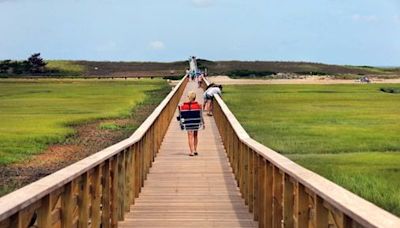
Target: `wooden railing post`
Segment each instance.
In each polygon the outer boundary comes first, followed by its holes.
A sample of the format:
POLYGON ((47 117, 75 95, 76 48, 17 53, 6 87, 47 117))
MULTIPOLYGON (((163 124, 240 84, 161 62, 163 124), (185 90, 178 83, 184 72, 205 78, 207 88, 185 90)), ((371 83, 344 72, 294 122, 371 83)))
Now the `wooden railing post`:
POLYGON ((118 221, 118 177, 119 173, 118 170, 118 166, 120 158, 120 154, 114 156, 112 161, 111 172, 112 170, 111 198, 111 226, 112 228, 117 227, 118 221))
POLYGON ((102 211, 101 220, 102 228, 109 228, 110 226, 111 212, 111 203, 110 205, 111 197, 111 185, 110 164, 110 160, 106 160, 104 163, 102 171, 103 182, 102 195, 102 201, 101 199, 102 205, 102 211))
POLYGON ((265 165, 265 161, 263 157, 259 156, 258 157, 258 178, 257 182, 259 183, 258 186, 259 190, 258 195, 258 200, 259 202, 258 207, 259 227, 265 227, 265 218, 264 213, 266 201, 265 196, 265 188, 266 190, 265 181, 265 174, 266 176, 265 170, 266 172, 265 165))
POLYGON ((126 150, 124 150, 124 151, 120 153, 120 158, 118 164, 118 194, 118 202, 117 200, 118 206, 118 219, 119 221, 123 221, 124 220, 125 208, 125 182, 126 176, 125 172, 126 154, 126 150))
POLYGON ((73 211, 75 207, 75 202, 74 195, 75 185, 76 180, 72 180, 71 182, 65 185, 64 193, 62 199, 62 215, 61 219, 62 227, 65 228, 69 228, 73 226, 74 217, 73 215, 73 211))
POLYGON ((283 201, 283 178, 282 174, 279 169, 280 168, 274 167, 273 170, 273 226, 276 227, 281 227, 283 218, 282 213, 283 209, 282 205, 283 201))
POLYGON ((283 219, 283 223, 284 227, 293 227, 294 225, 293 219, 294 215, 293 206, 295 202, 294 201, 294 192, 293 185, 292 181, 288 175, 284 175, 284 183, 283 181, 284 187, 284 193, 283 191, 284 196, 283 219))
POLYGON ((78 202, 79 208, 79 227, 82 228, 86 228, 88 227, 89 213, 89 176, 88 171, 81 176, 81 185, 79 195, 79 204, 78 202))

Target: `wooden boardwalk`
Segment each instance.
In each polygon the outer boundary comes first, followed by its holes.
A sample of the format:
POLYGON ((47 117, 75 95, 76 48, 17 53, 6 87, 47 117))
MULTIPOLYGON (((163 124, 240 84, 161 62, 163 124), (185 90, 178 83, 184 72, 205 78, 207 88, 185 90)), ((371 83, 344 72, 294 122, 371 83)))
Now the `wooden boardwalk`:
MULTIPOLYGON (((152 167, 139 197, 131 208, 131 212, 125 215, 125 221, 119 223, 119 227, 256 227, 257 225, 242 198, 233 175, 232 170, 227 159, 222 142, 213 118, 205 115, 206 129, 199 132, 199 156, 189 157, 189 151, 186 132, 180 130, 177 120, 172 120, 159 152, 152 167)), ((187 91, 194 90, 197 94, 197 100, 202 103, 202 90, 197 88, 197 83, 189 82, 181 99, 181 103, 187 99, 187 91)))

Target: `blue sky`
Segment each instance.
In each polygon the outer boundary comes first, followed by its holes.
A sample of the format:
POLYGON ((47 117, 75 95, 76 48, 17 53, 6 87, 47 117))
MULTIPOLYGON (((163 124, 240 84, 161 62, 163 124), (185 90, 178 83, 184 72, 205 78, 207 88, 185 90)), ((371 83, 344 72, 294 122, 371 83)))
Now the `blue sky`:
POLYGON ((34 52, 41 52, 45 59, 76 59, 126 61, 167 61, 182 60, 191 55, 214 60, 274 60, 305 61, 341 64, 387 66, 400 66, 400 0, 227 0, 55 0, 0 0, 0 59, 24 59, 34 52))

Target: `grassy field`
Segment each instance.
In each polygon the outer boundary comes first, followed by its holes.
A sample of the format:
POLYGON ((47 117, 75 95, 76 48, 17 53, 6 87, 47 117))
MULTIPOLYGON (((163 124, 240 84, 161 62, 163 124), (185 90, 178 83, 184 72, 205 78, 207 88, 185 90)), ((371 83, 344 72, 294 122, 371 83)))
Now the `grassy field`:
POLYGON ((400 85, 386 85, 367 84, 363 85, 254 85, 228 86, 224 87, 224 99, 242 124, 252 137, 273 149, 285 155, 302 165, 322 175, 399 216, 400 213, 400 94, 386 93, 379 90, 383 87, 400 88, 400 85))
POLYGON ((7 164, 25 159, 30 155, 40 152, 49 144, 63 141, 68 136, 75 133, 71 125, 95 119, 128 116, 137 104, 141 103, 147 97, 146 93, 166 85, 165 81, 156 79, 126 80, 75 80, 0 80, 0 164, 7 164))

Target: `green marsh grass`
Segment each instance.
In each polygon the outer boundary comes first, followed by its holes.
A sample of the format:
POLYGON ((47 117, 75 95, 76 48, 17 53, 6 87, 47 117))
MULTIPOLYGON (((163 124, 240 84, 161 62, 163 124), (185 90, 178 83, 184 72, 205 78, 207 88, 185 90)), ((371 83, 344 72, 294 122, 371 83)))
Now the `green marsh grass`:
POLYGON ((235 115, 252 137, 269 147, 287 156, 291 159, 350 190, 395 214, 400 216, 400 94, 391 94, 380 91, 380 87, 389 87, 400 88, 400 85, 393 85, 360 84, 356 85, 241 85, 224 87, 224 99, 235 115))
POLYGON ((73 125, 96 119, 123 117, 130 115, 135 106, 139 105, 149 96, 145 93, 167 86, 166 81, 156 79, 126 80, 85 80, 81 79, 67 80, 0 80, 0 164, 7 164, 23 160, 43 150, 47 145, 64 141, 70 135, 74 135, 73 125))

